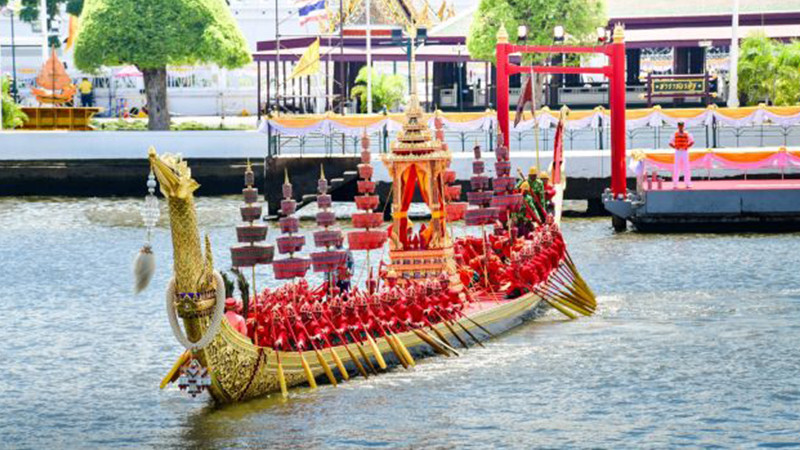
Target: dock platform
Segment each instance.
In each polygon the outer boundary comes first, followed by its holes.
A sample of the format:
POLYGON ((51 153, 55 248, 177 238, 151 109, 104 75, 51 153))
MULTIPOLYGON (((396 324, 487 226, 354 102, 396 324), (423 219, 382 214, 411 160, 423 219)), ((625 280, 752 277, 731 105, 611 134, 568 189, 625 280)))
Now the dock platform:
POLYGON ((690 189, 685 188, 682 182, 676 189, 671 182, 664 182, 659 190, 654 184, 649 190, 645 185, 636 192, 629 192, 626 199, 612 199, 609 194, 603 197, 605 207, 614 217, 615 228, 624 229, 626 222, 631 222, 639 232, 708 232, 759 231, 763 232, 800 231, 800 179, 736 179, 694 180, 690 189))

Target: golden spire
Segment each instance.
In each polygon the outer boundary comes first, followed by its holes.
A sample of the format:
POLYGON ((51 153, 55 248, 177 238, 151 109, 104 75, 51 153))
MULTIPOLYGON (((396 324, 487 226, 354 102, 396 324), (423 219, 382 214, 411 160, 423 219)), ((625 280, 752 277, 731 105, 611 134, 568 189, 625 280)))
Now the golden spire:
POLYGON ((614 28, 613 35, 613 43, 623 43, 624 41, 624 28, 621 23, 617 23, 614 28))
POLYGON ((320 167, 320 179, 323 180, 325 179, 325 176, 323 164, 321 162, 320 167))
POLYGON ((288 168, 285 167, 284 169, 285 177, 284 184, 289 184, 290 180, 289 182, 288 172, 288 168))
POLYGON ((509 41, 509 35, 504 25, 505 24, 501 24, 500 28, 499 28, 496 36, 498 45, 499 44, 507 44, 509 41))

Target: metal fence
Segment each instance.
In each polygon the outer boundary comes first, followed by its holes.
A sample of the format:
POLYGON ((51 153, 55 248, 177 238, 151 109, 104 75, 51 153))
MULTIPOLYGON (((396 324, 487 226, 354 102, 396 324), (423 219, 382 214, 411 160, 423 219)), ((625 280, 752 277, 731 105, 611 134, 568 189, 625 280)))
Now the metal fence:
MULTIPOLYGON (((771 147, 800 145, 800 126, 784 126, 764 124, 744 127, 702 126, 688 128, 695 140, 695 148, 771 147)), ((283 155, 358 155, 361 149, 360 136, 355 136, 335 133, 330 135, 316 134, 297 136, 269 134, 269 156, 283 155)), ((607 125, 594 129, 566 130, 564 144, 565 151, 610 149, 610 131, 607 125)), ((670 127, 645 127, 627 131, 627 148, 658 149, 667 147, 675 129, 670 127)), ((484 149, 491 151, 495 144, 495 129, 459 132, 445 131, 445 140, 453 152, 470 151, 477 142, 484 149)), ((510 145, 512 151, 533 151, 535 147, 535 131, 529 130, 522 132, 511 132, 510 145)), ((385 129, 369 134, 372 152, 388 152, 390 142, 396 137, 385 129)), ((552 149, 555 128, 538 130, 539 150, 552 149)))

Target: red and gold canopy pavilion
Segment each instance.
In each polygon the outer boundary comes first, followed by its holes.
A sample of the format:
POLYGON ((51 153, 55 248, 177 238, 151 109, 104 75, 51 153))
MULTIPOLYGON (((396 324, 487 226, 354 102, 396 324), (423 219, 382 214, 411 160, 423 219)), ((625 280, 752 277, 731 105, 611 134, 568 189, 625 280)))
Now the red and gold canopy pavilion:
POLYGON ((449 277, 453 287, 459 285, 453 253, 453 243, 446 224, 446 173, 452 156, 445 143, 433 136, 424 119, 416 92, 412 91, 402 130, 391 147, 391 151, 381 157, 384 164, 393 180, 392 205, 393 222, 389 238, 390 254, 390 269, 401 279, 441 278, 442 274, 449 277), (413 225, 408 217, 409 207, 417 191, 430 210, 431 220, 421 227, 418 235, 413 235, 413 225))

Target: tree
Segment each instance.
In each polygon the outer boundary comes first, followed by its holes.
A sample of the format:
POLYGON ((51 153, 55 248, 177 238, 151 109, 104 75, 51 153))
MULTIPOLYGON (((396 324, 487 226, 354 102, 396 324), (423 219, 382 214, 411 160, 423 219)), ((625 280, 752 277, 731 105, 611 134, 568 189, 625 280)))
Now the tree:
POLYGON ((81 17, 81 26, 76 40, 74 56, 76 66, 81 70, 92 73, 104 66, 134 65, 143 73, 149 118, 148 128, 152 130, 168 130, 170 119, 167 104, 167 66, 213 63, 225 68, 240 67, 252 61, 246 43, 224 0, 86 0, 81 17))
MULTIPOLYGON (((528 32, 525 42, 531 45, 549 45, 553 43, 554 28, 558 25, 563 26, 569 40, 581 41, 595 41, 597 27, 606 26, 607 22, 603 0, 481 0, 472 22, 467 40, 467 47, 471 57, 480 60, 490 61, 496 64, 496 36, 501 24, 505 26, 511 42, 519 42, 518 29, 519 25, 526 25, 528 32)), ((542 104, 542 77, 536 76, 534 80, 534 91, 537 104, 542 104)), ((552 55, 526 54, 522 63, 529 64, 542 61, 552 55)), ((567 62, 573 63, 579 60, 568 57, 567 62)))
POLYGON ((741 45, 738 68, 739 80, 739 90, 746 104, 753 105, 763 102, 768 104, 781 105, 793 105, 797 103, 800 96, 800 41, 795 41, 787 44, 780 41, 768 38, 762 31, 750 35, 743 40, 741 45))
MULTIPOLYGON (((475 59, 495 62, 496 36, 501 24, 505 25, 512 42, 519 40, 517 34, 519 25, 526 25, 528 30, 527 43, 533 45, 548 45, 553 43, 553 30, 558 25, 563 26, 569 38, 579 41, 595 41, 597 27, 607 25, 604 3, 600 0, 481 0, 472 22, 467 41, 467 47, 471 57, 475 59)), ((536 56, 529 56, 527 60, 534 60, 536 56)))
POLYGON ((2 113, 3 129, 9 129, 21 126, 29 118, 22 110, 19 105, 15 103, 9 92, 11 81, 6 77, 2 77, 0 80, 0 108, 2 108, 2 113))
MULTIPOLYGON (((376 111, 385 107, 389 109, 393 108, 397 103, 403 100, 405 92, 405 81, 403 77, 399 75, 382 73, 372 68, 372 95, 373 107, 376 111)), ((362 113, 366 112, 367 106, 367 87, 368 67, 365 66, 360 69, 355 81, 355 85, 351 91, 351 97, 360 99, 362 113)))

